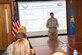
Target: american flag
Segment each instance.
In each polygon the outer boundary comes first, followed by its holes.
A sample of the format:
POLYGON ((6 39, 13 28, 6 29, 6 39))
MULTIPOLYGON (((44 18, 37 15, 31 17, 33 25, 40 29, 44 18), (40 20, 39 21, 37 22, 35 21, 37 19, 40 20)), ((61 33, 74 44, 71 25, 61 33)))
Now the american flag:
POLYGON ((14 7, 13 13, 13 17, 12 30, 12 34, 15 38, 17 33, 17 32, 20 26, 20 22, 18 16, 18 15, 16 7, 14 7))

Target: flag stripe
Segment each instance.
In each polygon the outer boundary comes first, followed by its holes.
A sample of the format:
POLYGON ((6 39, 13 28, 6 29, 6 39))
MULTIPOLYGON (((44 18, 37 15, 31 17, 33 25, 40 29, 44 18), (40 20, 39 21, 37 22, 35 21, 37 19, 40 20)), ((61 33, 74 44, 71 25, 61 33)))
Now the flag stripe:
POLYGON ((13 13, 14 11, 13 17, 12 30, 12 34, 15 38, 17 33, 17 32, 20 26, 20 22, 18 16, 16 7, 14 7, 13 13))

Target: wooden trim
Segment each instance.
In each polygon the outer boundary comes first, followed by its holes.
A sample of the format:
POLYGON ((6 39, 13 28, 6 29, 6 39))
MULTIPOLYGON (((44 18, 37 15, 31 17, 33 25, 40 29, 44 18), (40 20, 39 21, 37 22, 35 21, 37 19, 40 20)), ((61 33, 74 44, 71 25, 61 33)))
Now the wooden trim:
POLYGON ((0 4, 10 4, 10 2, 0 2, 0 4))

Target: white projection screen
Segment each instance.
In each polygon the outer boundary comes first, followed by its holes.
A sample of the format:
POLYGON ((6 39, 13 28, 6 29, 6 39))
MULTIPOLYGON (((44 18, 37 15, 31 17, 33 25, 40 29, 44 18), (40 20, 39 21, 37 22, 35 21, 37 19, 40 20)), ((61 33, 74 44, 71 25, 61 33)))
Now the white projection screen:
POLYGON ((30 2, 32 1, 26 2, 18 2, 19 17, 20 19, 21 26, 25 26, 27 30, 27 35, 30 36, 36 36, 47 35, 48 31, 48 29, 46 27, 46 23, 49 18, 51 17, 49 16, 50 12, 53 12, 54 13, 54 17, 58 19, 59 26, 58 29, 58 34, 66 34, 67 32, 67 22, 66 7, 66 0, 59 0, 57 1, 34 1, 30 2))

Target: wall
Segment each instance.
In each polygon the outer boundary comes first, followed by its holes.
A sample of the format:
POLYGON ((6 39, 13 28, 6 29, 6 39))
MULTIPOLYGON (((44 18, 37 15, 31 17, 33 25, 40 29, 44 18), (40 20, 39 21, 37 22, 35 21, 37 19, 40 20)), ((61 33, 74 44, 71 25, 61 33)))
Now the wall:
POLYGON ((13 39, 11 31, 12 24, 11 20, 12 22, 12 17, 11 13, 12 15, 11 10, 11 4, 9 0, 0 0, 0 50, 2 50, 6 49, 9 44, 13 42, 13 39), (7 34, 7 30, 6 25, 7 27, 6 22, 5 9, 7 9, 8 20, 8 24, 9 32, 7 34))
POLYGON ((74 12, 75 23, 76 29, 76 42, 82 42, 82 0, 78 0, 77 2, 77 0, 73 0, 73 4, 74 12))
POLYGON ((0 0, 0 3, 10 3, 12 1, 10 0, 0 0))

